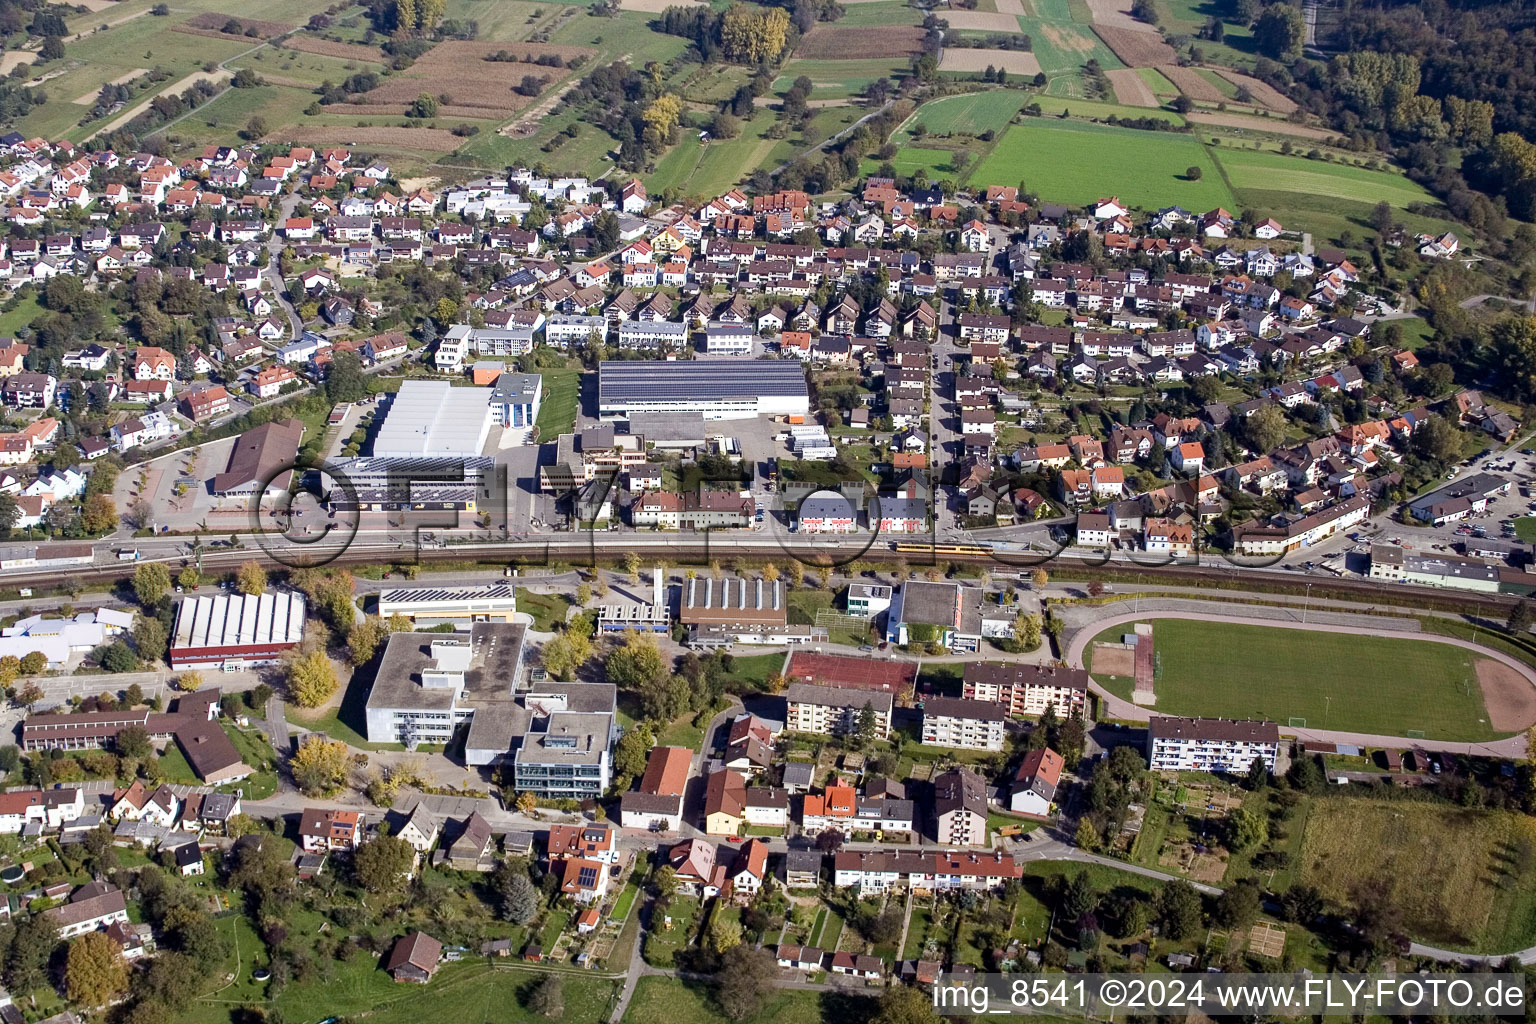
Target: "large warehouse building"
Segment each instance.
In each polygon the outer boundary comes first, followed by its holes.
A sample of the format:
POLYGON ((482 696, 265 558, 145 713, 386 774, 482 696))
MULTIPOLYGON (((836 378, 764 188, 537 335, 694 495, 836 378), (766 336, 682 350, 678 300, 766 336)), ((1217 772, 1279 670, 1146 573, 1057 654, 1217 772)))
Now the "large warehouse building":
POLYGON ((256 596, 237 594, 188 597, 179 604, 169 657, 172 668, 220 668, 238 671, 248 666, 275 663, 283 652, 296 646, 303 638, 306 603, 301 593, 276 591, 256 596))
POLYGON ((492 422, 489 390, 481 388, 456 388, 446 381, 407 380, 391 402, 384 422, 373 444, 373 456, 378 457, 478 457, 485 448, 492 422))
POLYGON ((804 369, 798 362, 767 360, 687 360, 683 361, 609 361, 601 363, 599 382, 599 416, 624 418, 636 413, 701 413, 706 420, 741 419, 764 415, 805 416, 809 411, 809 395, 804 369))

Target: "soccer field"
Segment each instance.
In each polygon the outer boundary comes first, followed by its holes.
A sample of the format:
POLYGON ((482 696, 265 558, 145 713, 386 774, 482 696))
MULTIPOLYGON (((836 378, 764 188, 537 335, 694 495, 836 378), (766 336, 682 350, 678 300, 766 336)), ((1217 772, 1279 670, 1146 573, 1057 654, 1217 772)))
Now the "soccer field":
POLYGON ((1053 201, 1084 204, 1113 194, 1132 207, 1154 209, 1177 204, 1189 209, 1239 208, 1207 151, 1194 136, 1180 133, 1146 131, 1057 119, 1030 119, 1009 128, 992 153, 981 163, 969 180, 974 187, 993 183, 1016 184, 1022 179, 1029 189, 1053 201), (1199 181, 1187 180, 1185 171, 1193 166, 1203 171, 1199 181))
MULTIPOLYGON (((1441 643, 1166 618, 1153 620, 1157 666, 1155 712, 1162 714, 1271 720, 1285 726, 1293 719, 1304 719, 1306 727, 1400 736, 1419 729, 1430 739, 1480 741, 1494 738, 1473 665, 1476 656, 1467 650, 1441 643)), ((1128 677, 1094 677, 1115 695, 1130 699, 1133 681, 1128 677)), ((1105 630, 1093 642, 1116 642, 1133 627, 1128 623, 1105 630)), ((1092 671, 1092 643, 1084 658, 1092 671)))

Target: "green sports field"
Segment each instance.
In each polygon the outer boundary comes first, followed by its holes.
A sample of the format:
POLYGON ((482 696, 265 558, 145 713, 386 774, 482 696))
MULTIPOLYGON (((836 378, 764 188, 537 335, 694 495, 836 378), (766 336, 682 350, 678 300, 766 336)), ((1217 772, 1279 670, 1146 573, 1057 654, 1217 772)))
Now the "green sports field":
MULTIPOLYGON (((1442 643, 1176 619, 1157 619, 1153 623, 1158 669, 1155 685, 1157 713, 1164 714, 1272 720, 1284 726, 1292 719, 1305 719, 1305 726, 1401 737, 1420 729, 1428 739, 1481 741, 1493 738, 1473 665, 1475 655, 1463 649, 1442 643)), ((1129 677, 1094 677, 1110 691, 1129 700, 1134 682, 1129 677)), ((1092 642, 1116 642, 1133 627, 1129 623, 1105 630, 1092 642)), ((1091 672, 1091 644, 1084 657, 1091 672)))
POLYGON ((1399 209, 1417 202, 1434 202, 1433 197, 1422 188, 1399 173, 1379 171, 1262 151, 1222 149, 1220 159, 1235 188, 1290 192, 1306 195, 1323 195, 1372 204, 1385 200, 1399 209))
POLYGON ((1113 194, 1132 206, 1151 209, 1178 203, 1188 209, 1233 208, 1237 203, 1205 148, 1191 135, 1143 131, 1063 120, 1032 119, 1010 128, 988 158, 982 162, 970 179, 975 183, 1016 183, 1022 179, 1030 190, 1059 202, 1085 203, 1113 194), (1187 181, 1185 173, 1190 166, 1202 168, 1200 181, 1187 181))
POLYGON ((1022 107, 1028 95, 1020 90, 996 90, 939 99, 925 104, 915 113, 907 127, 917 124, 923 124, 930 133, 955 132, 979 134, 987 130, 1002 131, 1022 107))

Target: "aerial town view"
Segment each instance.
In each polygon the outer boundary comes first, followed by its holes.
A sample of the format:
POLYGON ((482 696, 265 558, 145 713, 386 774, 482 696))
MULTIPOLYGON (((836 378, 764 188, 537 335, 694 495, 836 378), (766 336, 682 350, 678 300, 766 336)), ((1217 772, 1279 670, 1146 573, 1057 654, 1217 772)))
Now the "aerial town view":
MULTIPOLYGON (((117 0, 0 0, 0 815, 0 1024, 939 1024, 980 1010, 984 985, 1253 977, 1501 978, 1536 997, 1536 9, 1530 0, 117 0)), ((1077 1005, 1033 1006, 1047 1020, 1281 1019, 1247 1004, 1112 1003, 1098 987, 1077 1005)), ((1327 1004, 1359 1021, 1441 1021, 1435 1013, 1327 1004)))

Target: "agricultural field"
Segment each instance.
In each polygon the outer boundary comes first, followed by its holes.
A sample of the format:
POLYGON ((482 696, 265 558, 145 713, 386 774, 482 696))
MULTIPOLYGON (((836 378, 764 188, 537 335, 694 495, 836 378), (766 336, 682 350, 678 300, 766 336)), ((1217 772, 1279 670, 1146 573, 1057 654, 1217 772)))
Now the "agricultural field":
POLYGON ((1351 906, 1363 889, 1373 901, 1387 900, 1401 915, 1404 929, 1412 938, 1444 947, 1500 952, 1522 948, 1536 941, 1536 822, 1515 813, 1457 808, 1443 803, 1345 798, 1317 801, 1306 821, 1300 856, 1300 881, 1317 887, 1328 900, 1351 906))
POLYGON ((950 150, 907 146, 901 148, 891 162, 899 175, 911 175, 921 171, 929 180, 939 180, 956 177, 956 171, 953 165, 954 152, 950 150))
POLYGON ((1173 50, 1159 35, 1136 28, 1115 27, 1095 24, 1094 31, 1127 67, 1150 67, 1175 61, 1178 57, 1173 50))
MULTIPOLYGON (((1427 738, 1478 741, 1494 738, 1470 652, 1447 644, 1273 627, 1246 626, 1181 619, 1159 619, 1154 622, 1155 650, 1159 665, 1155 683, 1158 713, 1254 719, 1383 735, 1402 736, 1419 729, 1427 738)), ((1129 677, 1106 677, 1099 680, 1110 691, 1128 699, 1133 685, 1129 677)), ((1115 642, 1131 627, 1124 625, 1105 630, 1095 640, 1115 642)))
POLYGON ((923 31, 915 26, 847 27, 834 25, 818 25, 803 36, 795 52, 798 58, 810 60, 838 60, 855 55, 872 55, 895 58, 911 58, 922 54, 923 31))
POLYGON ((1042 70, 1035 55, 1027 51, 954 47, 946 48, 939 71, 966 74, 984 73, 989 66, 1000 69, 1011 75, 1023 76, 1031 79, 1042 70))
POLYGON ((1232 207, 1236 202, 1209 154, 1192 135, 1150 132, 1064 120, 1030 119, 1009 129, 990 155, 978 166, 971 179, 979 183, 1024 181, 1031 190, 1060 202, 1085 203, 1112 193, 1133 207, 1155 208, 1176 203, 1190 209, 1208 209, 1218 206, 1232 207), (1202 170, 1200 181, 1189 181, 1185 175, 1191 165, 1202 170))
POLYGON ((988 130, 1003 131, 1029 98, 1025 92, 999 89, 962 96, 945 97, 925 104, 915 112, 904 127, 909 131, 912 126, 922 124, 930 134, 950 132, 978 134, 988 130))
POLYGON ((1106 72, 1118 102, 1126 105, 1149 108, 1155 108, 1161 105, 1151 86, 1141 74, 1142 69, 1125 68, 1106 72))

